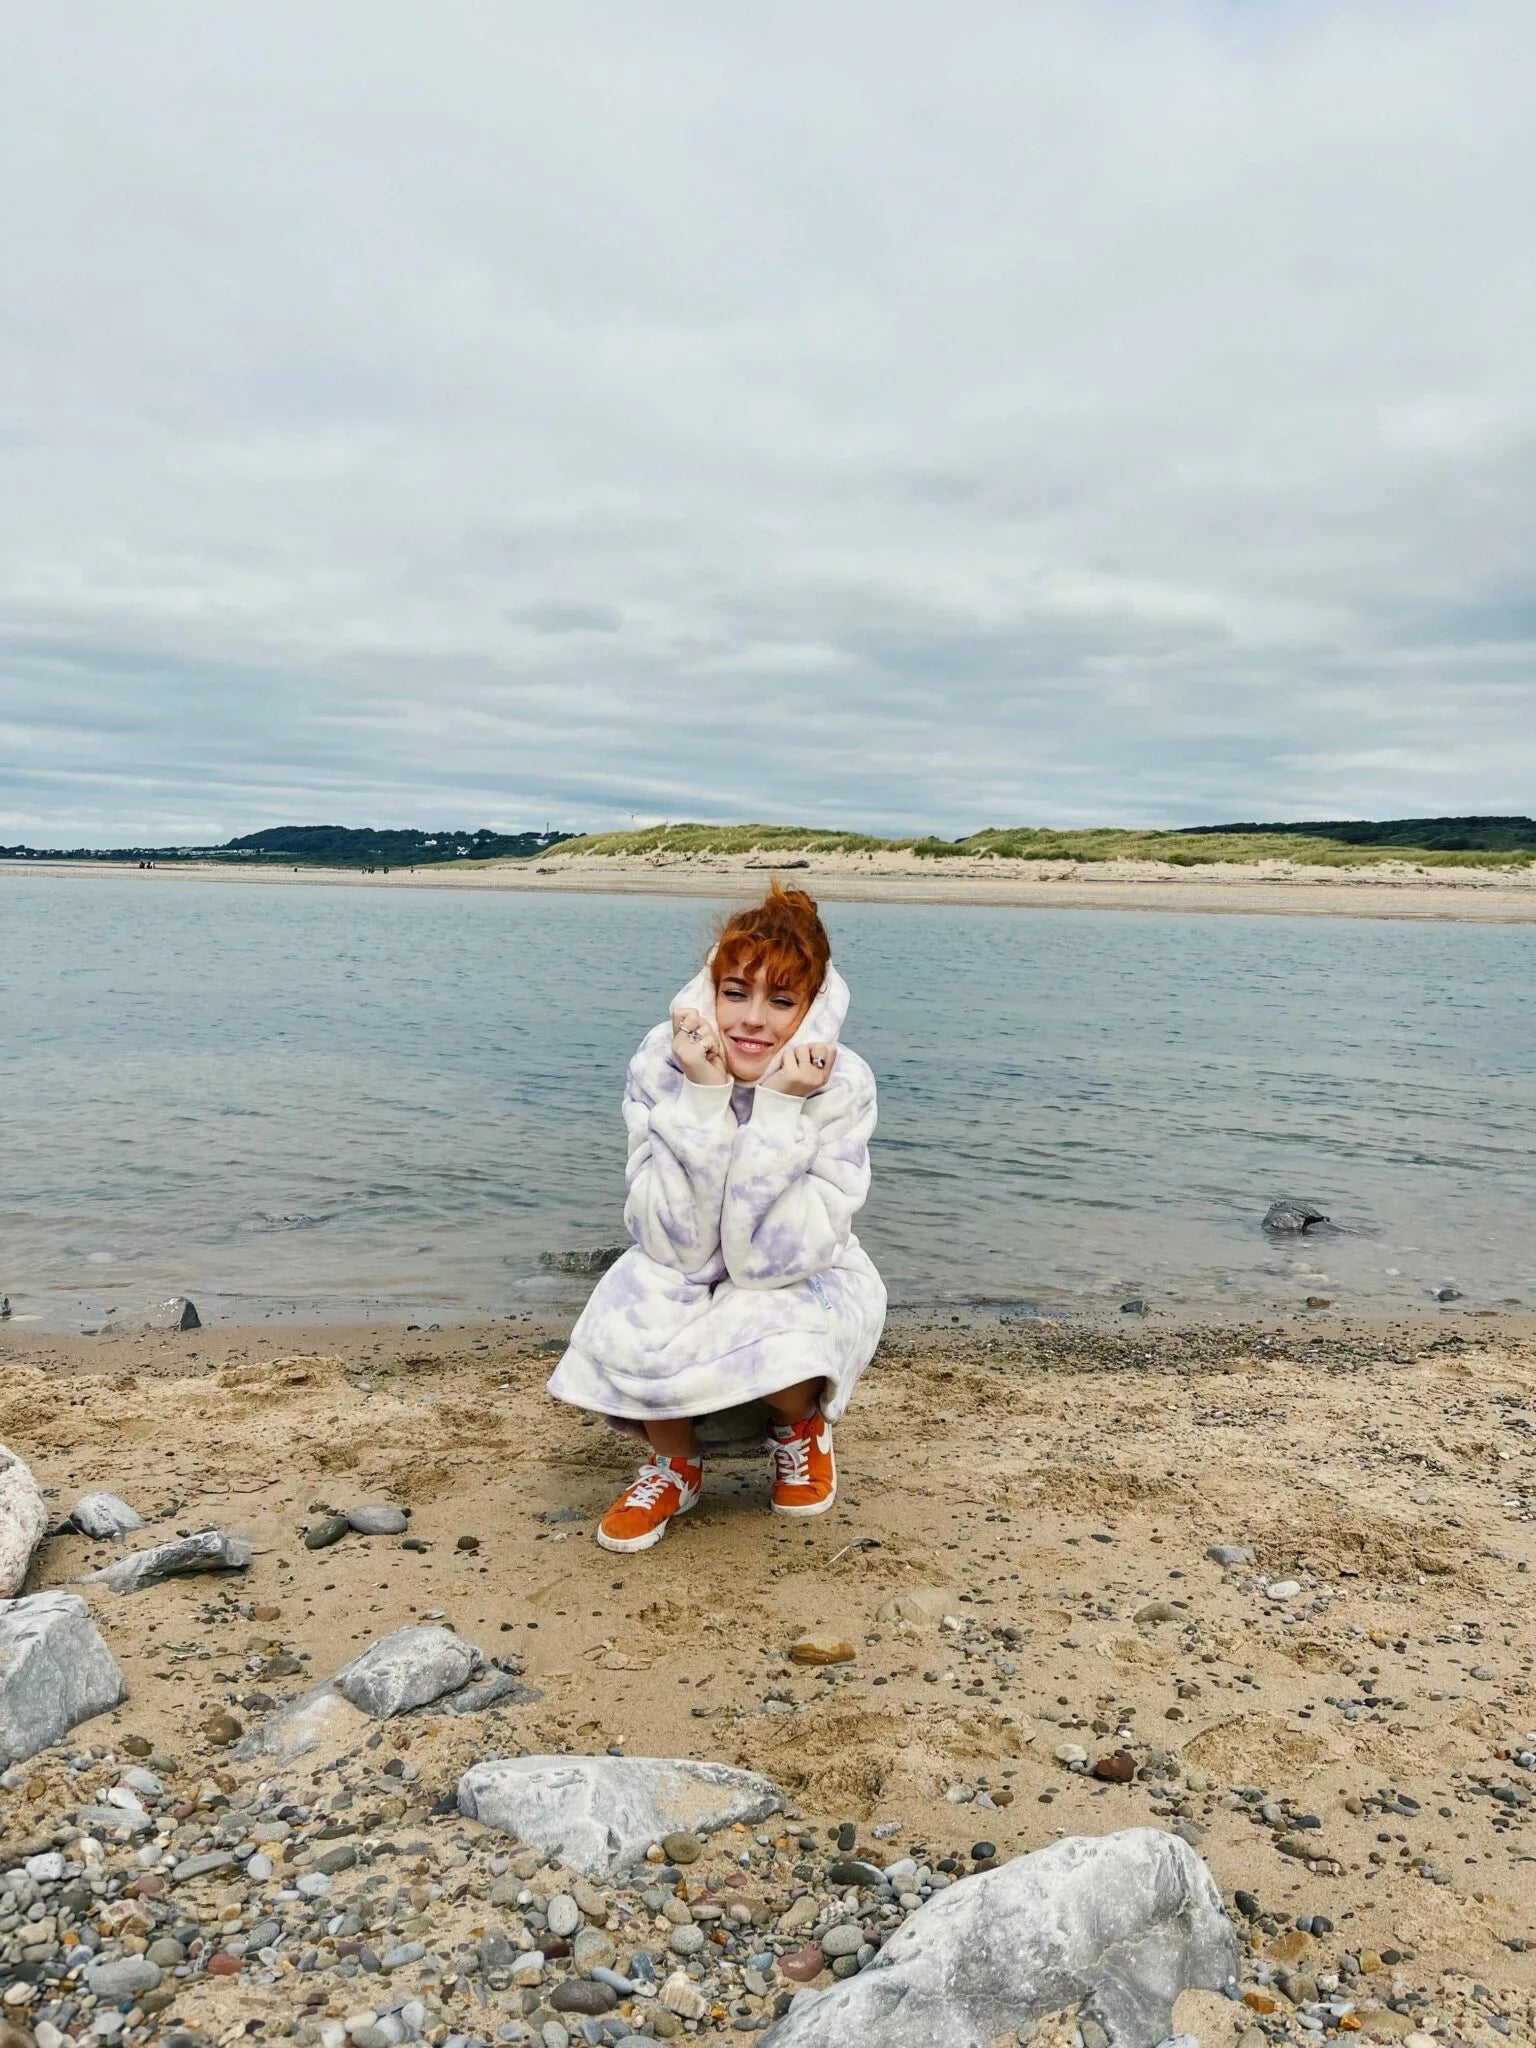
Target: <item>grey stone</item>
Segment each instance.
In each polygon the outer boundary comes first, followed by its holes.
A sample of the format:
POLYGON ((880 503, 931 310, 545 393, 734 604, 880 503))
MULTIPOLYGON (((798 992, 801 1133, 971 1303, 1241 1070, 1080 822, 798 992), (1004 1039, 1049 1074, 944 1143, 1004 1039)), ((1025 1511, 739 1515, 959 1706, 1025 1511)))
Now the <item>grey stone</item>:
POLYGON ((236 1859, 231 1851, 211 1851, 201 1853, 184 1859, 175 1866, 172 1874, 174 1882, 179 1883, 231 1869, 235 1866, 236 1859))
POLYGON ((362 1655, 334 1675, 333 1685, 356 1707, 375 1718, 389 1718, 437 1700, 444 1694, 456 1692, 485 1670, 482 1651, 445 1626, 409 1626, 396 1631, 368 1647, 362 1655))
POLYGON ((1256 1560, 1253 1548, 1247 1545, 1217 1544, 1209 1547, 1206 1556, 1226 1569, 1252 1563, 1256 1560))
POLYGON ((569 1894, 557 1893, 550 1898, 546 1910, 546 1919, 550 1932, 560 1938, 567 1939, 572 1936, 580 1925, 582 1916, 576 1902, 569 1894))
POLYGON ((324 1516, 305 1530, 303 1540, 305 1549, 316 1551, 333 1546, 350 1532, 351 1525, 346 1516, 336 1514, 324 1516))
POLYGON ((345 1518, 351 1529, 361 1534, 402 1534, 408 1528, 409 1518, 406 1512, 393 1504, 378 1502, 360 1504, 345 1510, 345 1518))
POLYGON ((97 1630, 83 1597, 53 1589, 16 1599, 0 1600, 0 1767, 20 1762, 60 1741, 78 1723, 116 1707, 127 1696, 124 1678, 97 1630))
POLYGON ((102 1540, 114 1540, 145 1526, 144 1519, 136 1510, 116 1495, 103 1491, 96 1491, 80 1496, 68 1516, 68 1524, 83 1534, 102 1540))
POLYGON ((178 1331, 195 1330, 203 1326, 195 1305, 189 1298, 177 1296, 156 1301, 117 1319, 119 1327, 132 1327, 153 1331, 178 1331))
POLYGON ((756 1822, 783 1807, 783 1796, 770 1781, 756 1774, 687 1759, 535 1756, 487 1760, 471 1767, 459 1780, 458 1799, 462 1814, 518 1836, 586 1877, 603 1877, 643 1862, 648 1848, 666 1834, 683 1828, 702 1835, 734 1822, 756 1822))
POLYGON ((829 1960, 848 1955, 856 1955, 864 1940, 861 1928, 851 1923, 844 1923, 831 1928, 823 1935, 820 1945, 824 1956, 829 1960))
POLYGON ((127 1555, 101 1570, 87 1575, 82 1583, 101 1583, 120 1593, 134 1592, 173 1576, 205 1572, 243 1571, 251 1564, 252 1544, 244 1537, 210 1529, 127 1555))
POLYGON ((933 2044, 983 2044, 1079 2002, 1117 2048, 1152 2048, 1171 2034, 1173 2001, 1185 1988, 1236 1989, 1236 1938, 1208 1870, 1179 1838, 1149 1829, 1133 1829, 1097 1838, 1074 1837, 953 1886, 913 1913, 862 1971, 818 1994, 800 1994, 782 2020, 762 2036, 763 2048, 840 2048, 852 2041, 878 2041, 882 2048, 933 2048, 933 2044))
POLYGON ((109 1961, 94 1961, 86 1966, 85 1977, 88 1988, 98 1999, 109 2001, 159 1988, 162 1974, 160 1968, 145 1956, 132 1955, 109 1961))
POLYGON ((33 1557, 48 1529, 48 1513, 39 1487, 27 1464, 5 1446, 0 1444, 0 1598, 8 1599, 20 1593, 33 1557))
POLYGON ((889 1597, 877 1609, 876 1620, 885 1624, 900 1622, 921 1623, 936 1623, 946 1615, 958 1613, 960 1595, 952 1588, 928 1586, 907 1588, 889 1597))
POLYGON ((467 1684, 457 1691, 436 1701, 431 1710, 461 1716, 482 1711, 494 1706, 522 1705, 536 1702, 544 1697, 541 1690, 527 1686, 507 1672, 497 1670, 491 1672, 484 1678, 467 1684))
POLYGON ((307 1754, 333 1738, 339 1743, 359 1739, 367 1726, 351 1703, 326 1680, 273 1714, 242 1740, 233 1753, 241 1761, 267 1755, 289 1761, 307 1754))
POLYGON ((1283 1198, 1271 1204, 1263 1220, 1263 1227, 1268 1231, 1281 1234, 1302 1233, 1330 1220, 1327 1214, 1309 1202, 1283 1198))
POLYGON ((78 1819, 82 1826, 96 1833, 119 1831, 129 1835, 145 1834, 153 1830, 154 1820, 143 1808, 124 1808, 113 1805, 89 1805, 79 1810, 78 1819))

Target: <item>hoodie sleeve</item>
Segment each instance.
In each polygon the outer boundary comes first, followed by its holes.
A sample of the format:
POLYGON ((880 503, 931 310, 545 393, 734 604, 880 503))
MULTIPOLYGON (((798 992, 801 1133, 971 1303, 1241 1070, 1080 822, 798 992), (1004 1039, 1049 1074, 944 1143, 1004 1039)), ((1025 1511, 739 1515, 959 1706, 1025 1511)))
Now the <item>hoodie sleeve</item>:
POLYGON ((660 1093, 649 1076, 655 1062, 644 1045, 630 1064, 622 1109, 628 1135, 626 1225, 637 1244, 655 1261, 690 1275, 718 1257, 724 1192, 735 1129, 730 1085, 703 1086, 682 1078, 678 1093, 660 1093))
POLYGON ((869 1141, 876 1123, 875 1083, 867 1067, 843 1054, 829 1087, 813 1098, 797 1098, 758 1088, 750 1121, 736 1129, 721 1223, 721 1248, 730 1277, 741 1288, 770 1289, 802 1280, 833 1266, 848 1243, 853 1218, 866 1199, 870 1181, 869 1141))

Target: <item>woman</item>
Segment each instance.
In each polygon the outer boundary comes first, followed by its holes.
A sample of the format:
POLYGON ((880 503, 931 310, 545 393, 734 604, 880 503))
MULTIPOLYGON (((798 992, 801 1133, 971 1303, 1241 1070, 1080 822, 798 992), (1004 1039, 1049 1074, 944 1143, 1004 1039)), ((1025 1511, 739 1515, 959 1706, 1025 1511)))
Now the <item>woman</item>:
POLYGON ((870 1186, 868 1143, 876 1121, 875 1078, 861 1057, 836 1043, 850 1000, 813 900, 774 885, 763 902, 728 919, 702 972, 675 998, 670 1021, 649 1032, 630 1064, 623 1108, 629 1139, 625 1219, 636 1244, 599 1280, 548 1387, 558 1399, 601 1413, 649 1441, 652 1456, 598 1525, 597 1542, 621 1553, 649 1548, 699 1499, 704 1469, 693 1419, 756 1400, 771 1410, 772 1506, 777 1513, 808 1518, 831 1508, 837 1487, 831 1431, 879 1340, 887 1301, 880 1277, 850 1229, 870 1186))

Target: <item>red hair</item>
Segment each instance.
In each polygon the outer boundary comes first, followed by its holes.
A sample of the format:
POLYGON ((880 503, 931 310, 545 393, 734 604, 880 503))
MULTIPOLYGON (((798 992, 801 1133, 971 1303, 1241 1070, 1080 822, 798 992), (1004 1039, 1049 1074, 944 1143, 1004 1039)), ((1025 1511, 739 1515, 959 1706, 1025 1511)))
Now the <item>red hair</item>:
POLYGON ((785 988, 807 1005, 823 985, 831 955, 830 942, 814 900, 801 889, 784 890, 775 880, 761 903, 733 914, 721 928, 711 963, 715 990, 728 975, 750 980, 760 971, 765 971, 771 988, 785 988))

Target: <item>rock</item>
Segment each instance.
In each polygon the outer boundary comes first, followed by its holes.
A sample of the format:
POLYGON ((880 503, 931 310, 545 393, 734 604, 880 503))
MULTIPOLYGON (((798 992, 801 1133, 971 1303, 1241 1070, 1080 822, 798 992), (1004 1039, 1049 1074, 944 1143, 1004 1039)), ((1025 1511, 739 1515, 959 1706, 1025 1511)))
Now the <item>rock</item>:
POLYGON ((309 1753, 329 1741, 357 1743, 367 1728, 357 1709, 328 1682, 313 1688, 268 1718, 261 1727, 245 1737, 235 1755, 243 1761, 266 1755, 289 1761, 309 1753))
POLYGON ((688 1865, 698 1860, 703 1851, 703 1844, 697 1835, 687 1831, 675 1830, 662 1837, 661 1846, 669 1862, 678 1865, 688 1865))
POLYGON ((936 1622, 957 1611, 958 1595, 953 1589, 931 1586, 905 1589, 884 1601, 876 1611, 876 1620, 884 1624, 936 1622))
POLYGON ((795 1664, 803 1666, 827 1666, 855 1661, 856 1652, 848 1642, 831 1633, 813 1633, 799 1639, 790 1648, 789 1657, 795 1664))
POLYGON ((203 1326, 195 1305, 189 1298, 177 1296, 158 1300, 114 1319, 117 1327, 159 1332, 195 1330, 203 1326))
POLYGON ((1166 1601, 1154 1601, 1136 1612, 1134 1619, 1136 1623, 1147 1625, 1177 1621, 1181 1618, 1179 1611, 1174 1605, 1166 1601))
POLYGON ((252 1546, 246 1538, 210 1529, 130 1554, 99 1571, 87 1575, 80 1583, 101 1583, 120 1593, 132 1593, 174 1575, 245 1570, 251 1562, 252 1546))
POLYGON ((544 1696, 540 1690, 529 1687, 505 1671, 494 1670, 481 1679, 467 1684, 454 1693, 444 1696, 431 1705, 431 1711, 460 1716, 480 1712, 497 1705, 519 1705, 537 1702, 544 1696))
POLYGON ((82 1533, 101 1540, 112 1540, 145 1526, 143 1517, 133 1508, 118 1497, 108 1492, 96 1491, 81 1496, 72 1509, 67 1524, 82 1533))
POLYGON ((586 1277, 594 1277, 605 1271, 633 1247, 628 1244, 614 1246, 558 1251, 545 1251, 540 1254, 539 1263, 544 1270, 586 1277))
POLYGON ((346 1515, 327 1515, 306 1529, 303 1540, 305 1549, 316 1551, 332 1546, 349 1533, 352 1526, 346 1515))
POLYGON ((1147 1828, 1095 1838, 1074 1837, 953 1886, 925 1904, 892 1933, 862 1971, 820 1993, 802 1993, 762 2039, 763 2048, 843 2048, 855 2041, 880 2042, 880 2048, 931 2048, 939 2042, 989 2042, 1079 2002, 1117 2048, 1153 2048, 1171 2035, 1173 2001, 1184 1989, 1236 1990, 1236 1939, 1212 1879, 1197 1856, 1177 1838, 1147 1828))
POLYGON ((223 1709, 217 1709, 206 1717, 200 1725, 200 1732, 204 1740, 215 1746, 228 1746, 239 1741, 244 1733, 243 1725, 237 1717, 223 1709))
POLYGON ((1265 1589, 1266 1597, 1275 1602, 1282 1603, 1295 1598, 1302 1590, 1300 1582, 1294 1579, 1283 1579, 1270 1583, 1265 1589))
POLYGON ((575 1933, 582 1919, 579 1907, 570 1895, 558 1892, 550 1898, 546 1910, 546 1919, 550 1932, 561 1939, 567 1939, 575 1933))
POLYGON ((1462 1291, 1451 1285, 1443 1285, 1432 1289, 1432 1297, 1438 1302, 1444 1303, 1457 1300, 1462 1298, 1462 1291))
POLYGON ((825 1964, 820 1946, 811 1946, 779 1956, 779 1972, 791 1981, 798 1983, 808 1983, 823 1972, 825 1964))
POLYGON ((1206 1556, 1226 1569, 1254 1563, 1256 1554, 1250 1545, 1215 1544, 1207 1548, 1206 1556))
POLYGON ((34 1554, 47 1532, 49 1516, 40 1490, 28 1466, 6 1447, 0 1444, 0 1599, 8 1599, 20 1593, 34 1554))
POLYGON ((403 1628, 369 1646, 358 1658, 335 1674, 332 1684, 355 1706, 375 1718, 390 1718, 456 1691, 485 1669, 481 1651, 447 1627, 414 1626, 403 1628))
POLYGON ((708 2014, 710 2007, 709 1999, 689 1978, 684 1971, 673 1971, 663 1984, 659 1996, 659 2003, 668 2011, 685 2020, 700 2020, 708 2014))
POLYGON ((551 1994, 549 2003, 557 2011, 595 2017, 604 2015, 614 2010, 619 2002, 616 1992, 609 1986, 591 1980, 573 1979, 558 1985, 551 1994))
POLYGON ((886 1874, 879 1867, 858 1859, 833 1861, 826 1873, 826 1879, 829 1885, 841 1888, 857 1887, 871 1888, 883 1882, 886 1874))
POLYGON ((1056 1760, 1070 1767, 1087 1765, 1089 1753, 1080 1745, 1070 1742, 1063 1742, 1055 1746, 1053 1753, 1056 1760))
POLYGON ((1147 1313, 1147 1303, 1143 1298, 1134 1297, 1123 1302, 1120 1306, 1120 1312, 1124 1315, 1139 1317, 1145 1317, 1147 1313))
POLYGON ((843 1956, 856 1955, 864 1940, 862 1928, 849 1922, 832 1926, 822 1937, 820 1945, 823 1957, 829 1962, 843 1956))
POLYGON ((117 1707, 127 1695, 123 1676, 96 1628, 83 1597, 54 1589, 16 1599, 0 1600, 0 1767, 20 1762, 58 1742, 78 1723, 117 1707))
POLYGON ((86 1966, 85 1983, 94 1996, 103 2001, 114 2001, 123 1997, 159 1988, 162 1970, 145 1956, 131 1955, 109 1961, 93 1961, 86 1966))
POLYGON ((783 1796, 769 1780, 752 1773, 688 1759, 532 1756, 487 1760, 470 1767, 459 1780, 458 1801, 462 1814, 517 1836, 587 1877, 600 1878, 643 1862, 650 1846, 676 1830, 704 1834, 734 1822, 756 1822, 783 1807, 783 1796))
POLYGON ((1097 1780, 1112 1783, 1129 1783, 1135 1776, 1135 1760, 1129 1751, 1121 1750, 1101 1757, 1093 1764, 1091 1774, 1097 1780))
POLYGON ((1302 1233, 1318 1225, 1330 1222, 1328 1215, 1311 1203, 1283 1198, 1271 1204, 1263 1220, 1263 1229, 1280 1234, 1302 1233))
POLYGON ((1305 1306, 1312 1310, 1325 1309, 1333 1305, 1332 1298, 1318 1295, 1310 1295, 1305 1298, 1305 1306))
POLYGON ((345 1510, 345 1518, 351 1529, 362 1534, 403 1534, 408 1526, 409 1518, 406 1511, 390 1503, 376 1502, 362 1504, 345 1510))

